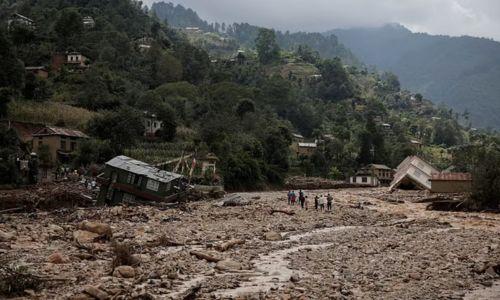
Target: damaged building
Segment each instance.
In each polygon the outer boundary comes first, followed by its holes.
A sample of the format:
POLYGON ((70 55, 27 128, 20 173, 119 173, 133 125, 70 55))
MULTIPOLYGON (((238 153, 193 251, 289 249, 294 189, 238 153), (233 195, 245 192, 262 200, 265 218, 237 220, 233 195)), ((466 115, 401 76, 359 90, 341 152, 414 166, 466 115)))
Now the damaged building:
POLYGON ((422 159, 416 156, 410 156, 405 159, 396 169, 396 173, 393 180, 390 185, 390 190, 392 191, 398 188, 407 189, 424 189, 431 190, 431 182, 432 174, 439 173, 439 170, 434 167, 429 163, 422 159))
POLYGON ((98 178, 101 188, 98 201, 102 203, 113 204, 124 202, 148 201, 159 202, 175 202, 180 194, 187 189, 184 176, 174 173, 161 170, 143 162, 124 156, 119 156, 114 158, 106 163, 104 172, 98 178))

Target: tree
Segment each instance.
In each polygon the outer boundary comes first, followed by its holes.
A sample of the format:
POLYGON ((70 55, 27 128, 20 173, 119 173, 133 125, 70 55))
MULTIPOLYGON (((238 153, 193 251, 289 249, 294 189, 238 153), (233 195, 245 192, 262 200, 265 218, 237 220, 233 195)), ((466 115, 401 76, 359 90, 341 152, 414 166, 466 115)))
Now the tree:
POLYGON ((109 140, 114 151, 119 153, 127 147, 133 146, 143 135, 145 129, 142 120, 142 114, 139 112, 129 107, 123 107, 116 111, 107 111, 91 119, 88 124, 88 132, 93 136, 103 140, 109 140))
POLYGON ((22 88, 24 84, 24 75, 25 73, 23 64, 17 58, 14 50, 12 45, 10 41, 7 37, 4 31, 0 27, 0 88, 5 88, 9 89, 18 90, 22 88))
POLYGON ((66 47, 72 44, 72 38, 80 35, 83 30, 83 24, 82 17, 76 9, 72 8, 68 8, 61 11, 60 15, 55 24, 54 29, 63 45, 61 46, 66 47))
POLYGON ((280 48, 276 41, 276 36, 274 30, 262 28, 259 31, 257 39, 255 40, 256 48, 258 53, 259 61, 263 64, 270 64, 276 62, 280 59, 280 48))
POLYGON ((322 76, 321 82, 318 88, 319 96, 324 99, 333 100, 340 100, 348 98, 354 96, 354 89, 347 73, 344 68, 340 59, 338 58, 323 61, 319 66, 320 71, 322 76))
POLYGON ((242 118, 245 114, 253 112, 255 112, 255 103, 250 99, 245 98, 245 99, 240 100, 236 108, 236 112, 239 117, 242 118))

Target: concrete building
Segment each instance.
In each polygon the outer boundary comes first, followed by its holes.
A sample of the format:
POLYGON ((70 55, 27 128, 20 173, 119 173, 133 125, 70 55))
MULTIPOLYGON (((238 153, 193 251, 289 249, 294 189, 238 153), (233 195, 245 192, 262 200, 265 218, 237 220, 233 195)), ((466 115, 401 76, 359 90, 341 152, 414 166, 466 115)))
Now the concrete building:
POLYGON ((88 58, 80 53, 78 52, 68 52, 66 56, 66 64, 67 64, 74 67, 81 68, 87 68, 88 66, 88 58))
POLYGON ((89 16, 85 16, 82 21, 83 21, 83 25, 86 29, 90 29, 95 27, 95 21, 93 17, 89 16))
POLYGON ((388 186, 392 181, 394 177, 394 172, 392 169, 385 165, 379 164, 371 164, 364 167, 360 170, 360 172, 371 175, 377 177, 380 184, 388 186))
POLYGON ((88 139, 88 136, 81 132, 81 131, 63 128, 53 127, 48 126, 41 129, 33 134, 32 144, 33 152, 38 153, 44 145, 48 147, 52 162, 60 161, 61 162, 68 162, 72 154, 77 151, 83 139, 88 139))
POLYGON ((390 191, 398 188, 413 189, 424 189, 431 190, 431 180, 432 174, 439 173, 439 170, 438 170, 430 164, 422 159, 416 156, 410 156, 405 159, 398 167, 394 176, 394 180, 390 183, 390 191))
POLYGON ((146 163, 124 156, 118 156, 107 162, 105 166, 105 171, 97 177, 101 186, 99 198, 100 203, 115 204, 122 202, 149 201, 160 202, 170 202, 176 200, 179 193, 185 190, 184 179, 182 175, 161 170, 146 163))
POLYGON ((350 177, 350 181, 348 181, 352 184, 363 186, 376 187, 380 185, 380 182, 377 176, 376 176, 371 172, 360 171, 355 175, 350 177))
POLYGON ((144 112, 143 123, 145 130, 144 135, 147 137, 152 138, 156 137, 158 133, 163 127, 163 122, 160 120, 158 118, 155 114, 151 114, 147 112, 144 112))
POLYGON ((432 174, 431 179, 431 192, 436 193, 458 193, 471 192, 472 188, 472 175, 469 173, 447 173, 444 172, 432 174))

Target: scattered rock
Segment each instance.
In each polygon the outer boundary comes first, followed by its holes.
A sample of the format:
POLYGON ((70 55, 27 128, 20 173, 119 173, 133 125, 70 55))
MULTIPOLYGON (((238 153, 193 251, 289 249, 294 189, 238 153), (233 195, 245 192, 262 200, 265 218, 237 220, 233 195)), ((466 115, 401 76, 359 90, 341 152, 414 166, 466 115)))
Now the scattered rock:
POLYGON ((84 221, 79 224, 78 228, 82 230, 88 231, 105 237, 110 238, 112 237, 112 231, 111 227, 107 224, 95 222, 85 221, 84 221))
POLYGON ((134 278, 136 274, 134 273, 136 273, 134 268, 130 266, 119 266, 114 269, 113 276, 123 278, 134 278))
POLYGON ((105 300, 110 299, 109 294, 104 291, 96 287, 92 286, 85 286, 83 292, 99 300, 105 300))
POLYGON ((73 232, 73 237, 75 241, 81 244, 90 243, 92 243, 95 239, 99 237, 99 234, 83 230, 78 230, 73 232))
POLYGON ((294 283, 296 283, 300 281, 300 279, 299 275, 295 274, 294 274, 290 277, 290 281, 294 283))
POLYGON ((264 238, 265 240, 270 241, 279 241, 283 240, 283 238, 280 233, 274 231, 270 231, 270 232, 265 233, 264 238))
POLYGON ((62 255, 62 254, 58 252, 55 252, 49 256, 47 260, 48 260, 48 262, 55 264, 63 264, 68 262, 68 259, 62 255))
POLYGON ((10 241, 14 239, 14 234, 2 231, 0 231, 0 242, 6 242, 10 241))
POLYGON ((229 260, 224 260, 220 261, 216 264, 215 268, 221 271, 234 271, 241 270, 242 268, 242 264, 238 262, 231 260, 227 259, 229 260))

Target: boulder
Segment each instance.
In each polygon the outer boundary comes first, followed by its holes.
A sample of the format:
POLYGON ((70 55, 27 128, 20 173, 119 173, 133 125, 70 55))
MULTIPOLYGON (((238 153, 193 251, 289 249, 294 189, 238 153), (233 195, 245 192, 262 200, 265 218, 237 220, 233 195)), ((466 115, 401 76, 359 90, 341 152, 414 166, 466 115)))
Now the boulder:
POLYGON ((113 276, 123 278, 134 278, 135 276, 135 270, 133 267, 129 266, 119 266, 114 269, 113 276))
POLYGON ((0 242, 6 242, 10 241, 14 239, 14 234, 2 231, 0 231, 0 242))
POLYGON ((111 227, 107 224, 95 222, 88 221, 84 221, 79 224, 78 229, 83 230, 98 234, 98 235, 108 237, 106 238, 111 238, 112 236, 112 231, 111 227))
POLYGON ((232 260, 226 259, 228 260, 223 260, 218 262, 215 267, 217 269, 221 271, 234 271, 241 270, 242 268, 242 264, 238 262, 232 260))
POLYGON ((244 198, 240 195, 236 194, 232 194, 234 195, 230 195, 222 199, 222 206, 228 207, 235 206, 245 206, 250 204, 250 202, 249 200, 244 198))
POLYGON ((47 259, 48 262, 55 264, 63 264, 68 262, 68 259, 62 255, 62 254, 58 252, 54 252, 54 253, 50 255, 47 259))
POLYGON ((73 233, 73 237, 75 241, 81 244, 88 243, 92 243, 95 239, 99 237, 99 234, 94 233, 89 231, 82 230, 78 230, 74 232, 73 233))
POLYGON ((283 238, 280 233, 274 231, 270 231, 270 232, 265 233, 264 238, 267 241, 279 241, 283 240, 283 238))
POLYGON ((110 299, 110 296, 104 291, 96 287, 92 286, 85 286, 83 290, 84 293, 89 295, 96 299, 101 300, 105 300, 110 299))

